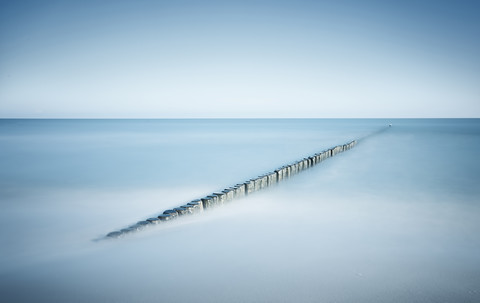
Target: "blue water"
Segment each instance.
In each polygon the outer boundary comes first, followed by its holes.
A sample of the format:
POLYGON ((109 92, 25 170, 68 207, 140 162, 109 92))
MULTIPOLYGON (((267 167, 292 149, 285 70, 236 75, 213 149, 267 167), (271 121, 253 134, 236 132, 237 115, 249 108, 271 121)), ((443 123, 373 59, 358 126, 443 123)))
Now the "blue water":
POLYGON ((167 302, 300 302, 480 302, 480 194, 480 119, 280 119, 276 120, 0 120, 0 292, 5 302, 56 302, 152 302, 160 300, 167 302), (358 146, 290 179, 278 186, 211 212, 155 228, 118 241, 91 241, 110 231, 266 172, 329 147, 363 137, 358 146), (369 136, 390 123, 394 125, 380 133, 369 136))
POLYGON ((367 123, 355 123, 359 129, 347 131, 340 121, 291 120, 22 120, 3 120, 0 129, 3 165, 8 168, 1 172, 2 189, 11 190, 16 188, 60 186, 77 187, 155 187, 165 185, 178 185, 212 183, 220 186, 235 182, 296 159, 300 156, 315 152, 320 148, 341 143, 370 131, 382 123, 378 121, 367 123), (248 161, 252 165, 243 165, 248 161))

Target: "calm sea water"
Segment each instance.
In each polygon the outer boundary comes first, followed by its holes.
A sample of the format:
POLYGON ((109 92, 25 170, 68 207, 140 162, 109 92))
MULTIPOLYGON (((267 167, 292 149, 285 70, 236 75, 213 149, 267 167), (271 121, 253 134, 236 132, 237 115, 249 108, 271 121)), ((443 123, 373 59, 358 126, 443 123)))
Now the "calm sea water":
POLYGON ((423 119, 405 120, 357 119, 295 120, 0 120, 0 294, 5 302, 293 302, 480 302, 480 197, 480 119, 423 119), (367 136, 358 146, 288 180, 280 185, 207 213, 153 228, 117 241, 92 241, 108 232, 266 172, 329 147, 367 136), (383 132, 369 136, 390 123, 394 125, 383 132))

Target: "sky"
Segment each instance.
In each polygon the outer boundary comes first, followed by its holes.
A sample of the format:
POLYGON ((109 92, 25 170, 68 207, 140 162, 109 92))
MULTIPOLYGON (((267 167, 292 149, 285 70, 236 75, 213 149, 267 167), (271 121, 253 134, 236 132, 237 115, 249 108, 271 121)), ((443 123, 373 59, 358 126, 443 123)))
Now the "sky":
POLYGON ((476 1, 209 1, 124 1, 120 0, 89 1, 0 1, 0 118, 325 118, 480 117, 480 2, 476 1))

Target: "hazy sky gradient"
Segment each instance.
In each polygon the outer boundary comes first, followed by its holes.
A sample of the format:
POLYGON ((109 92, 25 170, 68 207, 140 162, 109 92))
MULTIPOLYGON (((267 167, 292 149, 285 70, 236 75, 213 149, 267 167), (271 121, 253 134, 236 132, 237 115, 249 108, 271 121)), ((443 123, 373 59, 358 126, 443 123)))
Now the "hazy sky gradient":
POLYGON ((0 117, 95 117, 118 118, 300 117, 480 117, 480 3, 472 1, 239 1, 0 1, 0 117))

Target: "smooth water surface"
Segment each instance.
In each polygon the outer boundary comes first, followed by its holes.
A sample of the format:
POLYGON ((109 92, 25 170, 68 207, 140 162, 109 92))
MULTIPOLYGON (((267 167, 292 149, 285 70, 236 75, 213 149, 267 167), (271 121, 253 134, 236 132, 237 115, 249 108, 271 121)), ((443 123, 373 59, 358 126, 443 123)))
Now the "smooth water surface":
POLYGON ((478 302, 480 298, 480 185, 480 119, 350 120, 301 120, 0 120, 0 292, 5 302, 193 302, 478 302), (106 233, 215 191, 248 179, 332 146, 365 137, 355 148, 332 158, 272 188, 206 213, 156 227, 129 237, 112 241, 92 241, 106 233), (394 125, 383 132, 369 136, 390 123, 394 125))

